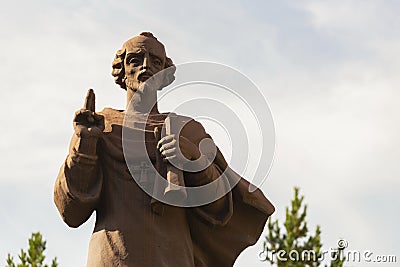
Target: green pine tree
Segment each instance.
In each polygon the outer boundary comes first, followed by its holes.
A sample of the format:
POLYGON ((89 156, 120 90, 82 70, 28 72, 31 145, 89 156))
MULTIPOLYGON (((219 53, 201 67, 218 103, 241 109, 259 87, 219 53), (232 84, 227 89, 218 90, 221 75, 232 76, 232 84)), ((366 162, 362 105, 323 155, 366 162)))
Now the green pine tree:
MULTIPOLYGON (((21 263, 17 264, 14 261, 13 257, 9 253, 6 260, 6 267, 49 267, 49 265, 43 263, 45 259, 44 252, 46 248, 46 241, 44 241, 40 232, 32 233, 32 234, 28 241, 30 245, 26 253, 22 248, 20 254, 18 257, 21 263)), ((58 265, 56 256, 52 261, 50 267, 57 267, 58 265)))
POLYGON ((322 255, 321 231, 318 225, 314 233, 310 235, 306 220, 307 210, 307 205, 303 205, 304 196, 299 196, 299 188, 294 187, 294 197, 291 203, 291 207, 286 207, 286 217, 282 228, 277 220, 273 221, 269 220, 268 225, 269 232, 265 239, 263 246, 263 258, 274 266, 281 267, 316 267, 321 265, 324 256, 330 256, 334 259, 330 263, 330 267, 342 267, 345 260, 343 256, 343 249, 338 249, 332 253, 335 255, 322 255))

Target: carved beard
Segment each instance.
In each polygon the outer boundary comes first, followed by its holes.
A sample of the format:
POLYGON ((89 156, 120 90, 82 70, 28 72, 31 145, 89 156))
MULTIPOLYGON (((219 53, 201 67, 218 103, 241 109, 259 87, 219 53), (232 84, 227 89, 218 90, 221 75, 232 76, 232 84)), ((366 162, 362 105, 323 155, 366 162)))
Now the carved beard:
POLYGON ((125 82, 127 90, 128 89, 130 89, 135 92, 138 90, 142 83, 142 82, 139 81, 133 78, 129 77, 125 77, 125 82))
POLYGON ((143 88, 141 88, 142 93, 146 87, 147 91, 149 89, 160 90, 166 85, 162 84, 164 83, 164 80, 159 78, 162 76, 156 76, 156 78, 153 76, 143 82, 137 80, 131 77, 125 77, 125 82, 127 90, 128 89, 130 89, 135 92, 142 86, 146 86, 143 88))

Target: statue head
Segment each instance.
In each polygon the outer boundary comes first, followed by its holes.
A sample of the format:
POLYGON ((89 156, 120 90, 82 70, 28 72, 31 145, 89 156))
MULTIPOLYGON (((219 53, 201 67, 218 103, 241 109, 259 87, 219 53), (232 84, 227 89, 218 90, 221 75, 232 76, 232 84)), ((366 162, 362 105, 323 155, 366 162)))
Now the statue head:
POLYGON ((112 74, 116 83, 122 88, 126 90, 129 89, 135 91, 149 78, 158 72, 167 69, 163 74, 163 75, 159 90, 170 84, 174 81, 175 66, 170 58, 166 56, 164 45, 160 42, 149 32, 142 32, 137 36, 126 41, 123 45, 121 49, 117 51, 115 58, 112 64, 112 74))

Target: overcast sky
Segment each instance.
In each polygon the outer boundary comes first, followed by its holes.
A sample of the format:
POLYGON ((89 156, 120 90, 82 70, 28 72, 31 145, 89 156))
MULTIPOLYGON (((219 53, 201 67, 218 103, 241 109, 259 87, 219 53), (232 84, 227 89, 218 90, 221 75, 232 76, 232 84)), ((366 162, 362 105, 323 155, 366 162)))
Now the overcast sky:
MULTIPOLYGON (((85 266, 87 247, 94 222, 93 217, 78 229, 70 229, 62 221, 53 203, 53 185, 60 166, 65 158, 72 129, 72 117, 75 110, 81 107, 88 87, 95 88, 97 109, 105 107, 124 108, 126 94, 114 84, 111 74, 111 61, 123 42, 143 31, 152 31, 165 45, 169 56, 177 63, 202 60, 222 63, 236 68, 254 81, 266 97, 274 115, 277 141, 275 161, 270 174, 262 189, 278 210, 272 217, 283 220, 285 206, 289 204, 295 186, 299 186, 309 206, 308 217, 312 231, 318 223, 322 228, 322 240, 326 248, 335 247, 337 239, 345 238, 352 250, 370 250, 376 255, 396 255, 400 261, 400 233, 398 229, 400 201, 399 190, 400 128, 399 120, 400 108, 399 74, 400 66, 400 2, 393 0, 323 1, 317 0, 289 1, 186 1, 88 1, 1 1, 0 8, 0 85, 1 112, 0 209, 0 261, 3 265, 8 251, 14 255, 27 246, 26 241, 32 232, 41 231, 47 241, 49 257, 57 256, 61 266, 85 266)), ((240 256, 235 266, 267 266, 257 259, 262 240, 240 256)), ((347 266, 375 266, 371 264, 350 262, 347 266)), ((376 266, 396 266, 390 264, 376 266)))

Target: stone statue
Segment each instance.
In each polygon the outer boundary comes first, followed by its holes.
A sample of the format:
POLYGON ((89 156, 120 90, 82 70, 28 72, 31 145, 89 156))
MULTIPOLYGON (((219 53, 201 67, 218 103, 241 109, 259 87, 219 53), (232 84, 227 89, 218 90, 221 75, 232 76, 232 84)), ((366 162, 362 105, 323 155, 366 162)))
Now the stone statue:
MULTIPOLYGON (((158 111, 156 90, 143 89, 147 80, 157 73, 168 68, 158 89, 168 85, 174 81, 174 65, 171 59, 167 57, 164 46, 150 32, 145 32, 123 43, 122 49, 118 50, 112 65, 115 81, 119 86, 127 91, 127 100, 134 114, 148 116, 141 129, 131 130, 144 132, 146 151, 134 150, 135 166, 127 166, 122 147, 122 134, 125 111, 107 108, 100 112, 95 112, 95 96, 93 90, 89 89, 83 108, 77 111, 74 118, 74 133, 70 145, 69 154, 61 168, 56 181, 54 191, 54 200, 64 222, 71 227, 78 227, 83 223, 96 211, 96 223, 90 242, 87 266, 141 266, 217 267, 232 266, 235 260, 242 250, 256 242, 261 234, 267 219, 275 209, 259 190, 250 193, 248 189, 249 183, 240 176, 232 190, 214 202, 198 207, 180 207, 156 201, 142 190, 142 186, 154 187, 154 173, 141 163, 143 158, 148 157, 162 176, 166 179, 171 159, 195 161, 206 157, 199 150, 199 141, 210 137, 200 123, 184 116, 185 124, 179 134, 167 134, 163 137, 159 136, 167 115, 158 111), (143 181, 144 185, 138 184, 138 180, 143 181)), ((210 183, 219 178, 224 171, 229 168, 219 149, 205 169, 197 172, 183 172, 185 186, 194 187, 210 183)), ((218 186, 222 188, 237 179, 228 174, 218 186)))

